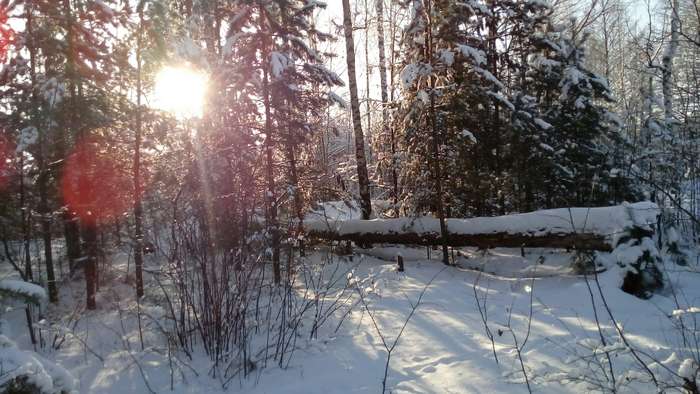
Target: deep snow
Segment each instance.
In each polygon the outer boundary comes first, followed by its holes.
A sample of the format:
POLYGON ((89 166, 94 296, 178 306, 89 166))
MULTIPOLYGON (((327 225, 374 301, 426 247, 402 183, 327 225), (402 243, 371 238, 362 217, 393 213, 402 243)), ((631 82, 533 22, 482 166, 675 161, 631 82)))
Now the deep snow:
MULTIPOLYGON (((97 312, 82 311, 83 283, 79 280, 62 285, 61 304, 47 308, 42 334, 49 343, 59 321, 66 338, 59 350, 38 347, 39 354, 67 368, 80 382, 80 393, 148 392, 145 382, 156 392, 170 392, 170 365, 175 365, 174 392, 321 393, 380 392, 387 354, 368 312, 374 316, 381 333, 391 345, 423 289, 434 278, 393 353, 388 372, 387 389, 392 392, 486 393, 501 392, 527 392, 512 333, 522 347, 526 337, 531 309, 530 333, 521 354, 533 391, 549 393, 593 391, 606 370, 598 367, 606 350, 611 355, 620 392, 654 392, 654 388, 621 341, 600 301, 593 278, 589 279, 607 346, 602 346, 595 322, 590 294, 584 278, 572 274, 568 266, 571 257, 555 250, 530 250, 523 260, 519 250, 499 249, 486 252, 463 249, 459 267, 444 267, 438 260, 428 260, 426 248, 384 247, 357 252, 352 259, 331 255, 327 249, 318 249, 308 258, 311 265, 332 259, 346 277, 351 285, 363 292, 367 308, 354 296, 352 310, 337 333, 335 322, 325 325, 315 340, 299 339, 296 352, 285 370, 271 363, 265 368, 258 367, 248 379, 238 378, 223 391, 220 380, 209 376, 210 361, 204 354, 194 354, 192 362, 178 352, 169 357, 165 343, 152 326, 164 312, 162 307, 146 302, 138 307, 156 320, 144 317, 145 349, 140 348, 133 287, 124 283, 126 255, 116 255, 100 290, 97 312), (475 291, 487 316, 488 325, 495 338, 496 362, 475 297, 475 291), (406 258, 406 273, 396 272, 393 260, 399 252, 406 258)), ((694 322, 700 291, 697 268, 672 266, 667 271, 680 304, 675 303, 669 290, 644 301, 619 291, 621 271, 613 266, 598 276, 607 302, 629 343, 665 362, 669 370, 692 374, 673 324, 681 316, 694 322)), ((24 349, 31 349, 20 308, 3 315, 9 322, 9 335, 24 349)), ((670 381, 670 371, 651 365, 654 372, 670 381)))

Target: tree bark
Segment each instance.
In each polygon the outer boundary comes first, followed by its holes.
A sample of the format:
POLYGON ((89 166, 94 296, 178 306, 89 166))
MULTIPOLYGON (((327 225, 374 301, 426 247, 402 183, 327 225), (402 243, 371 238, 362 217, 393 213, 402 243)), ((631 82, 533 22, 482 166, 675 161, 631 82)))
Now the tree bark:
POLYGON ((364 6, 365 10, 364 19, 365 43, 364 47, 365 63, 365 81, 366 89, 365 93, 366 105, 367 129, 366 129, 368 141, 367 145, 368 147, 368 154, 367 161, 371 167, 373 160, 372 122, 371 109, 371 87, 370 83, 371 75, 371 68, 369 52, 370 26, 370 16, 369 9, 370 9, 368 0, 364 0, 364 6))
POLYGON ((28 48, 30 60, 31 99, 32 103, 32 119, 33 125, 39 134, 39 142, 37 158, 39 173, 37 181, 39 190, 39 210, 41 222, 44 256, 47 273, 47 284, 50 302, 54 303, 58 302, 58 292, 54 270, 52 250, 51 218, 52 214, 48 202, 48 169, 46 163, 46 147, 47 143, 46 132, 40 125, 38 116, 39 102, 37 93, 36 62, 36 49, 34 46, 33 23, 33 8, 30 2, 26 8, 26 17, 28 40, 28 48))
MULTIPOLYGON (((442 241, 443 263, 449 266, 448 233, 445 217, 442 186, 442 174, 440 162, 439 137, 439 132, 437 126, 437 117, 435 101, 435 93, 436 82, 435 77, 431 75, 429 78, 430 96, 429 119, 431 130, 431 147, 433 155, 432 160, 432 169, 435 186, 435 196, 437 213, 440 225, 440 232, 442 241)), ((425 58, 427 62, 432 63, 433 56, 432 15, 432 1, 427 1, 427 5, 426 9, 428 17, 428 26, 426 27, 427 39, 425 47, 425 58)))
MULTIPOLYGON (((295 152, 297 145, 294 141, 290 131, 288 135, 286 146, 286 154, 289 167, 289 180, 293 195, 293 210, 297 220, 293 235, 294 239, 298 241, 299 252, 301 256, 304 256, 305 252, 302 238, 303 232, 304 210, 303 212, 303 197, 301 193, 297 162, 295 152)), ((291 271, 291 266, 287 268, 291 271)))
MULTIPOLYGON (((69 98, 69 111, 74 115, 69 118, 68 125, 68 135, 62 135, 58 138, 57 145, 57 153, 59 157, 66 157, 66 153, 67 139, 76 132, 78 121, 81 113, 77 110, 77 93, 73 55, 74 47, 72 27, 72 12, 69 0, 63 0, 64 11, 66 16, 65 21, 66 39, 67 43, 66 56, 66 69, 65 73, 68 84, 69 98)), ((76 260, 80 258, 82 254, 80 239, 80 232, 79 219, 75 212, 74 207, 67 206, 63 214, 64 234, 66 242, 66 247, 70 273, 73 274, 76 260)))
POLYGON ((136 292, 138 298, 144 296, 143 279, 143 243, 142 224, 141 183, 141 168, 140 151, 142 135, 142 109, 141 105, 142 91, 141 59, 142 41, 143 17, 143 9, 139 7, 139 22, 137 34, 136 57, 136 81, 137 85, 136 90, 137 100, 134 150, 133 167, 133 181, 134 185, 133 196, 134 223, 135 227, 134 236, 135 240, 134 245, 134 253, 136 292))
MULTIPOLYGON (((88 310, 96 310, 97 272, 98 241, 97 236, 97 221, 95 215, 89 212, 82 220, 83 239, 86 246, 86 256, 83 264, 86 286, 86 306, 88 310)), ((81 177, 85 177, 85 174, 81 174, 81 177)))
POLYGON ((679 41, 679 30, 680 22, 679 17, 678 0, 671 0, 671 36, 667 47, 662 58, 662 87, 664 102, 664 107, 665 121, 668 125, 672 124, 674 119, 673 110, 673 80, 673 60, 677 52, 679 41))
MULTIPOLYGON (((81 234, 85 244, 86 252, 83 263, 86 285, 86 306, 88 310, 96 310, 97 270, 97 259, 99 249, 97 235, 97 219, 95 215, 95 203, 93 186, 90 177, 94 177, 91 167, 93 163, 87 156, 90 148, 85 138, 86 131, 81 123, 80 114, 76 100, 83 97, 83 93, 79 75, 76 71, 74 53, 75 47, 73 29, 73 15, 70 0, 63 0, 66 23, 67 44, 66 63, 66 71, 71 93, 72 130, 76 132, 76 139, 82 143, 84 151, 79 153, 78 161, 80 170, 78 177, 79 191, 86 194, 82 199, 85 203, 85 207, 81 207, 83 212, 90 212, 80 218, 82 228, 74 228, 79 231, 75 241, 79 242, 81 234)), ((70 222, 77 226, 77 222, 73 221, 70 222)))
POLYGON ((362 216, 363 219, 369 219, 371 212, 371 205, 368 174, 364 146, 364 136, 362 130, 360 108, 357 87, 355 60, 355 53, 353 33, 349 0, 342 0, 343 10, 343 22, 346 50, 346 58, 348 70, 349 87, 351 99, 351 109, 353 126, 355 141, 355 149, 362 216))
POLYGON ((391 193, 392 203, 396 206, 398 199, 398 184, 396 166, 396 153, 395 136, 389 125, 388 114, 388 108, 389 100, 388 96, 387 79, 386 60, 384 36, 384 0, 377 0, 376 4, 379 63, 380 86, 381 92, 382 118, 382 135, 390 138, 391 165, 392 179, 392 189, 391 193))
MULTIPOLYGON (((267 230, 271 238, 273 273, 274 283, 278 285, 281 281, 280 258, 280 242, 279 227, 277 215, 277 201, 274 174, 274 165, 273 156, 274 142, 272 138, 272 129, 271 108, 269 86, 269 78, 267 64, 263 64, 263 102, 265 114, 265 138, 264 145, 265 149, 266 171, 265 175, 267 187, 265 200, 266 206, 265 212, 266 216, 266 224, 267 230)), ((267 52, 263 50, 265 62, 269 59, 267 52)))
POLYGON ((613 247, 605 235, 590 233, 573 233, 566 234, 556 233, 532 234, 522 233, 518 234, 504 233, 472 234, 462 234, 450 232, 445 238, 439 233, 409 231, 398 233, 352 232, 341 232, 328 227, 307 225, 307 234, 309 238, 336 241, 350 241, 360 244, 400 244, 433 246, 438 245, 446 245, 454 247, 463 247, 470 246, 485 249, 500 247, 518 248, 523 247, 572 248, 579 250, 587 250, 612 251, 613 247))
POLYGON ((20 178, 20 206, 23 237, 24 267, 24 276, 26 281, 33 281, 33 275, 31 263, 30 243, 31 237, 31 227, 30 225, 31 217, 29 208, 27 207, 25 186, 24 183, 24 155, 20 154, 20 168, 19 172, 20 178))

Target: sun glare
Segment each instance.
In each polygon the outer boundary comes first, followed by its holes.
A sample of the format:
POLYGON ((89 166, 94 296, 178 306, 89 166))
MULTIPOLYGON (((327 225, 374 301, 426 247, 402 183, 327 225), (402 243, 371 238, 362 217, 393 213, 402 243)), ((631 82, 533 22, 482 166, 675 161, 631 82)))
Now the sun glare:
POLYGON ((185 118, 200 117, 203 112, 205 97, 207 86, 207 78, 205 74, 189 68, 181 67, 164 67, 156 76, 154 104, 156 107, 169 112, 180 118, 185 118))

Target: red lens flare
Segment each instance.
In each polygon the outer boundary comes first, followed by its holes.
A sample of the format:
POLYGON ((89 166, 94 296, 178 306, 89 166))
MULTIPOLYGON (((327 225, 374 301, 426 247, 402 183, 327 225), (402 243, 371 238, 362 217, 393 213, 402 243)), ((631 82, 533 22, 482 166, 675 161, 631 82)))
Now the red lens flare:
POLYGON ((4 63, 7 58, 7 52, 9 47, 14 40, 15 34, 13 30, 8 23, 8 9, 0 7, 0 63, 4 63))
POLYGON ((81 218, 87 218, 90 214, 97 220, 102 223, 110 222, 130 209, 133 199, 133 187, 127 171, 130 167, 119 161, 113 150, 100 143, 95 137, 83 140, 77 144, 72 154, 67 158, 61 180, 61 187, 63 198, 69 209, 81 218))

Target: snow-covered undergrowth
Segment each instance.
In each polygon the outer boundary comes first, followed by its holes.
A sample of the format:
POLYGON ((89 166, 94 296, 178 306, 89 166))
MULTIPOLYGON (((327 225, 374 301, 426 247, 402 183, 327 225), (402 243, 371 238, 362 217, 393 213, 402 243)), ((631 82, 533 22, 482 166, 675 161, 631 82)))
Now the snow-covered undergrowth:
POLYGON ((52 393, 69 392, 77 388, 77 383, 74 377, 63 367, 45 359, 35 352, 19 349, 15 343, 4 335, 0 335, 0 388, 9 390, 13 389, 20 391, 20 387, 33 387, 43 392, 52 393))
MULTIPOLYGON (((533 391, 550 393, 593 391, 649 392, 694 381, 697 372, 696 319, 700 289, 694 285, 700 275, 695 266, 666 265, 668 284, 664 292, 644 301, 619 290, 624 271, 612 263, 605 271, 585 277, 570 271, 571 255, 558 250, 532 249, 523 258, 519 249, 497 249, 484 252, 471 249, 455 251, 459 266, 446 268, 438 261, 439 254, 426 248, 387 247, 359 250, 351 257, 335 255, 325 248, 313 250, 298 268, 290 293, 263 292, 257 299, 259 316, 251 315, 244 348, 229 348, 216 365, 196 334, 191 337, 192 347, 185 352, 179 344, 163 291, 154 280, 158 261, 149 262, 147 294, 137 305, 131 284, 124 283, 127 255, 115 255, 100 288, 97 312, 83 310, 83 282, 78 280, 63 285, 60 305, 47 308, 36 328, 41 338, 35 358, 60 364, 78 380, 77 391, 86 393, 163 392, 337 393, 356 392, 380 393, 384 379, 387 392, 527 392, 526 379, 533 391), (404 257, 407 272, 397 273, 393 261, 398 253, 404 257), (274 356, 286 344, 283 358, 274 356), (388 348, 392 353, 387 367, 388 348)), ((11 338, 20 349, 32 351, 21 308, 5 313, 11 338)))

